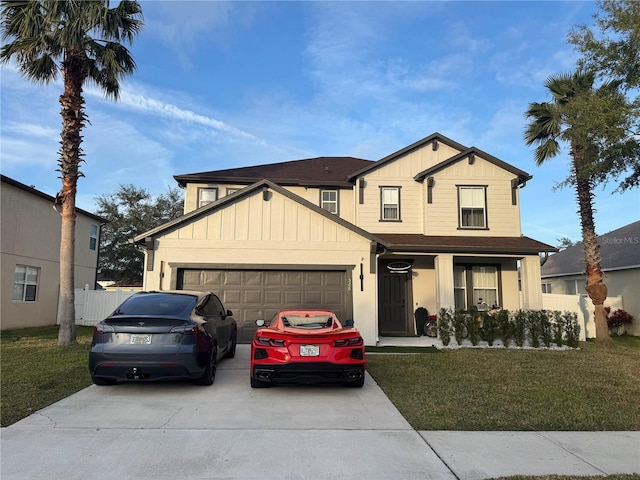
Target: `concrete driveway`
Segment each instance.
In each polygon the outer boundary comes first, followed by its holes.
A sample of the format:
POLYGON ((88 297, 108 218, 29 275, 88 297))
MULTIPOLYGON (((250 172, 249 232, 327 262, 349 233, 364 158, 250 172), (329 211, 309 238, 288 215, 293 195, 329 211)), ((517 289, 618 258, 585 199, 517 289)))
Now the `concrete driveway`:
MULTIPOLYGON (((619 458, 640 443, 637 432, 611 433, 610 444, 615 453, 604 451, 601 459, 582 458, 561 445, 563 438, 528 432, 524 434, 501 432, 490 438, 491 432, 415 432, 369 376, 363 389, 315 387, 280 387, 268 389, 250 389, 248 376, 249 346, 241 345, 235 358, 220 363, 213 387, 199 387, 186 383, 148 384, 125 384, 104 387, 92 386, 1 430, 1 476, 3 480, 24 479, 220 479, 477 479, 504 474, 527 473, 527 468, 544 473, 599 475, 615 471, 609 453, 619 458), (501 459, 492 458, 490 450, 509 453, 501 459), (536 463, 527 465, 533 452, 536 463)), ((590 452, 595 439, 586 432, 578 446, 590 452)), ((631 473, 632 462, 619 471, 631 473)), ((573 437, 564 441, 574 444, 573 437)))

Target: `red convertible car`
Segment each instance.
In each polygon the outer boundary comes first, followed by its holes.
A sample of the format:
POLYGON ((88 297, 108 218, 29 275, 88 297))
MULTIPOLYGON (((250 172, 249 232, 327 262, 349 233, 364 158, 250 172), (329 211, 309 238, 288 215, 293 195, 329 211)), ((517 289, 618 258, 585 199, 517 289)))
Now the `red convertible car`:
POLYGON ((364 343, 359 331, 347 322, 347 326, 343 326, 334 313, 328 310, 300 310, 280 310, 266 326, 264 320, 256 320, 258 327, 251 344, 250 382, 252 388, 261 388, 273 385, 300 384, 340 384, 351 387, 360 387, 364 386, 365 370, 365 352, 364 343))

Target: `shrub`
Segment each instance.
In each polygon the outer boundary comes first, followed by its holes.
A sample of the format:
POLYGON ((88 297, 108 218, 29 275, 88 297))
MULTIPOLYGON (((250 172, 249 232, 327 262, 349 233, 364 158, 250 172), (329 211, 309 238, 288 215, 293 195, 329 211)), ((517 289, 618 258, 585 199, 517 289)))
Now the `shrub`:
POLYGON ((493 344, 498 335, 498 331, 497 318, 495 313, 483 312, 481 316, 482 322, 481 332, 481 336, 483 340, 487 341, 489 346, 493 346, 493 344))
POLYGON ((620 329, 633 322, 633 316, 627 312, 621 309, 617 309, 612 314, 610 307, 605 307, 605 311, 607 316, 607 323, 610 331, 615 332, 617 335, 620 329))
POLYGON ((499 337, 505 347, 509 347, 510 340, 512 335, 513 325, 510 319, 510 314, 508 310, 500 310, 497 315, 497 322, 499 337))
POLYGON ((553 331, 554 343, 559 347, 563 346, 564 340, 563 338, 565 329, 565 322, 561 312, 556 310, 552 312, 553 322, 553 331))
POLYGON ((563 315, 564 320, 565 334, 566 344, 573 348, 577 348, 579 342, 580 326, 578 322, 578 318, 576 312, 571 312, 565 311, 563 315))
POLYGON ((443 346, 448 346, 450 342, 451 334, 451 311, 443 308, 441 308, 438 320, 438 333, 443 346))
POLYGON ((539 313, 539 320, 540 324, 539 328, 540 332, 540 337, 545 347, 550 347, 552 340, 553 336, 553 332, 552 325, 550 317, 550 312, 546 310, 541 310, 539 313))
POLYGON ((513 338, 515 343, 518 347, 522 347, 525 344, 527 328, 526 330, 527 318, 527 313, 522 310, 518 310, 515 314, 514 318, 513 327, 513 338))
POLYGON ((468 337, 468 330, 466 324, 465 318, 466 316, 464 310, 458 309, 453 313, 453 324, 454 336, 458 345, 461 345, 464 338, 468 337))
POLYGON ((541 315, 541 311, 533 311, 531 310, 527 312, 526 318, 526 322, 528 337, 530 344, 533 348, 540 348, 540 333, 541 320, 540 322, 541 315))
POLYGON ((477 308, 473 307, 467 312, 466 319, 466 323, 469 335, 469 339, 473 346, 477 346, 479 342, 480 338, 480 322, 481 318, 477 308))

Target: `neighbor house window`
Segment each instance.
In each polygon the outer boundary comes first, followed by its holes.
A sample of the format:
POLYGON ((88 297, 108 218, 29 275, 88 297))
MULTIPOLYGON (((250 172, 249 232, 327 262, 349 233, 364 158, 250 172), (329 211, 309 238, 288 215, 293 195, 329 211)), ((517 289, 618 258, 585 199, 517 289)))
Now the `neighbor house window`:
POLYGON ((21 265, 16 265, 14 277, 13 298, 14 301, 23 302, 35 302, 36 298, 39 275, 39 268, 21 265))
POLYGON ((470 186, 458 186, 459 196, 459 224, 461 228, 486 228, 486 187, 470 186))
POLYGON ((381 221, 400 221, 400 187, 380 187, 381 197, 381 221))
POLYGON ((552 293, 551 283, 542 283, 542 293, 544 293, 548 294, 552 293))
POLYGON ((582 294, 586 292, 586 280, 576 279, 570 280, 565 280, 565 293, 571 295, 582 294))
POLYGON ((198 208, 199 208, 216 201, 218 198, 218 188, 202 188, 198 190, 198 208))
POLYGON ((95 250, 97 249, 98 237, 98 226, 92 224, 90 227, 90 239, 89 246, 90 250, 95 250))
POLYGON ((320 195, 320 207, 328 211, 333 214, 338 214, 338 190, 321 190, 320 195))

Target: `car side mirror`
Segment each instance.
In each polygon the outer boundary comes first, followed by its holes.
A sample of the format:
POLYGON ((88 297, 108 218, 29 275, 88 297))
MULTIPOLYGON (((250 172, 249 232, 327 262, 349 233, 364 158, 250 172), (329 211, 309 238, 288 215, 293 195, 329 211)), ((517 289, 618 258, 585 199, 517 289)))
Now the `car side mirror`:
POLYGON ((265 325, 265 321, 262 319, 257 319, 259 320, 255 320, 257 321, 255 322, 258 327, 263 327, 265 325))
POLYGON ((351 319, 345 321, 345 325, 347 328, 351 328, 354 327, 354 321, 351 319))

